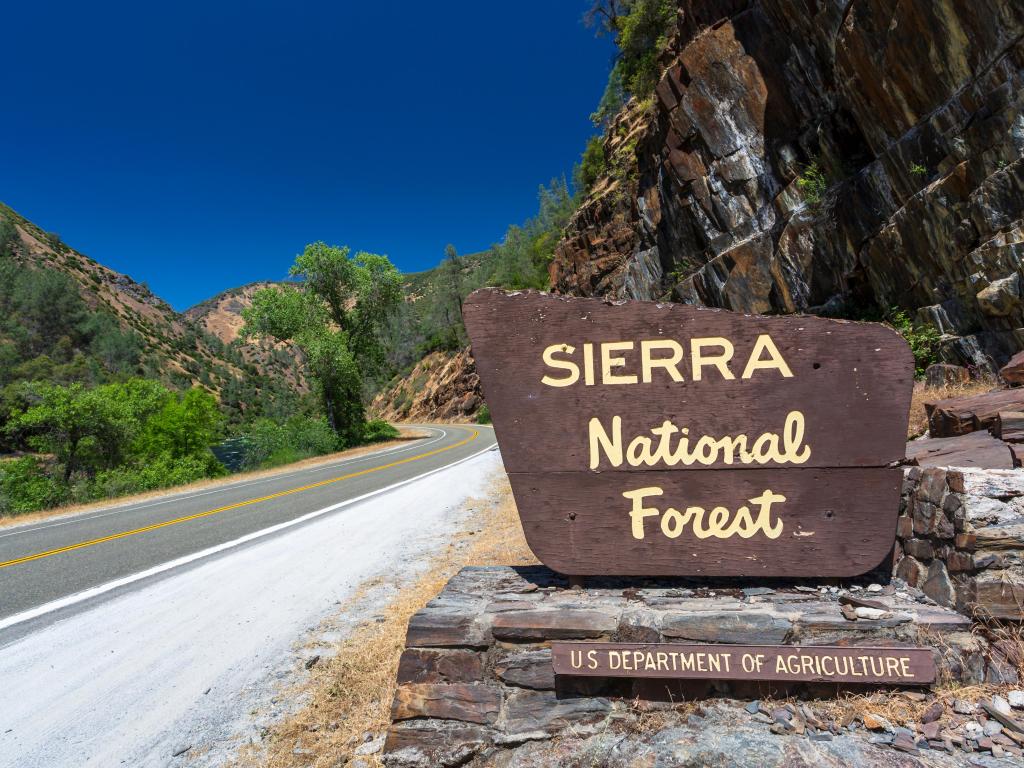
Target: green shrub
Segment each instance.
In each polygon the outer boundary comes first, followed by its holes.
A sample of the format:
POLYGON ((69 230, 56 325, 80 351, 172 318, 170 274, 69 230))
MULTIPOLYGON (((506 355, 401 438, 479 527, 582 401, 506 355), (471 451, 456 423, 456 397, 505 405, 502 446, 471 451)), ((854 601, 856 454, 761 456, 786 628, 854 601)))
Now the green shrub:
POLYGON ((581 160, 578 170, 578 183, 582 190, 589 191, 600 178, 607 173, 608 167, 607 159, 605 153, 603 140, 601 136, 594 136, 589 139, 581 160))
POLYGON ((923 376, 928 366, 938 362, 938 354, 941 335, 934 327, 925 324, 913 323, 904 310, 892 310, 887 314, 886 319, 909 343, 915 360, 915 375, 919 377, 923 376))
POLYGON ((621 77, 626 90, 635 97, 642 98, 653 92, 661 73, 658 66, 658 56, 665 47, 670 26, 676 15, 676 4, 671 0, 634 0, 627 16, 619 16, 616 42, 620 51, 619 65, 621 69, 621 77))
POLYGON ((369 443, 377 442, 394 439, 400 437, 400 432, 393 426, 384 420, 380 419, 375 419, 367 422, 364 427, 364 442, 369 443))
POLYGON ((190 483, 206 478, 226 475, 226 470, 208 451, 206 455, 192 455, 176 458, 167 453, 152 458, 137 466, 125 465, 98 473, 88 488, 93 499, 108 498, 190 483))
POLYGON ((56 506, 66 501, 68 494, 67 487, 58 480, 48 475, 38 460, 32 457, 25 457, 0 463, 0 515, 16 515, 56 506))
POLYGON ((242 467, 251 468, 276 466, 332 452, 340 447, 335 434, 325 419, 303 417, 291 417, 285 423, 278 423, 266 418, 256 420, 245 434, 245 457, 242 467))
POLYGON ((914 176, 920 178, 928 176, 928 169, 924 166, 917 163, 911 163, 908 170, 914 176))
POLYGON ((806 166, 802 174, 797 180, 797 186, 801 191, 805 200, 811 208, 818 208, 824 200, 828 187, 828 179, 816 161, 806 166))
POLYGON ((490 424, 492 423, 490 411, 488 406, 484 403, 478 411, 476 417, 476 422, 479 424, 490 424))

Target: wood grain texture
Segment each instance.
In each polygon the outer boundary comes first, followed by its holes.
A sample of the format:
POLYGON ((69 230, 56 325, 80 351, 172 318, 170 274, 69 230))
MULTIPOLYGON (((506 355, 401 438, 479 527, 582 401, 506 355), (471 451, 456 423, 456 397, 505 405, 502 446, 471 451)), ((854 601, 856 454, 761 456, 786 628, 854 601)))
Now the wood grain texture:
MULTIPOLYGON (((670 419, 694 435, 756 434, 781 428, 788 412, 797 408, 807 415, 806 443, 813 447, 808 467, 884 466, 904 458, 906 428, 913 382, 913 363, 908 344, 893 330, 881 325, 830 320, 811 316, 761 317, 683 305, 634 302, 613 305, 597 299, 573 299, 532 292, 509 294, 487 289, 472 293, 463 306, 475 361, 508 472, 588 470, 588 422, 592 416, 622 416, 624 435, 640 434, 670 419), (552 344, 594 342, 667 338, 687 345, 692 337, 726 337, 735 345, 735 381, 724 381, 712 370, 705 369, 703 380, 676 383, 657 370, 651 384, 551 387, 540 383, 547 370, 542 359, 543 350, 552 344), (769 333, 795 375, 785 379, 774 371, 760 371, 747 380, 738 379, 746 358, 759 334, 769 333)), ((618 372, 626 376, 639 373, 635 353, 618 372)), ((686 374, 689 355, 680 366, 686 374)))
POLYGON ((760 645, 756 646, 676 644, 672 643, 634 644, 575 642, 552 642, 552 665, 556 675, 669 679, 702 679, 848 683, 890 683, 902 685, 927 685, 935 681, 936 674, 933 650, 923 648, 903 648, 760 645))
POLYGON ((487 288, 470 295, 463 308, 477 367, 529 545, 544 564, 568 575, 678 575, 787 577, 859 575, 877 566, 893 547, 902 474, 886 466, 903 459, 914 362, 907 342, 889 327, 804 316, 761 317, 690 306, 634 302, 619 304, 529 292, 505 293, 487 288), (691 526, 672 538, 663 534, 656 517, 645 518, 648 532, 639 540, 631 530, 630 501, 623 492, 657 486, 663 493, 647 505, 688 515, 691 507, 726 508, 732 515, 768 490, 786 498, 772 509, 785 528, 780 536, 734 529, 729 537, 697 536, 691 526), (782 437, 789 417, 796 412, 804 426, 801 444, 809 452, 798 461, 787 460, 783 452, 758 456, 717 447, 700 462, 692 451, 704 435, 714 444, 744 438, 744 451, 762 437, 782 437), (621 423, 621 448, 631 444, 657 446, 658 457, 594 449, 593 419, 607 437, 621 423), (724 366, 704 365, 695 376, 693 339, 711 339, 708 352, 721 353, 723 338, 734 351, 724 366), (676 341, 678 353, 671 366, 643 366, 642 342, 676 341), (763 339, 769 338, 785 367, 745 370, 750 359, 765 360, 763 339), (555 361, 573 360, 579 379, 567 386, 550 386, 552 378, 570 376, 544 356, 553 349, 555 361), (613 368, 602 364, 602 344, 617 343, 613 368), (665 443, 654 431, 667 422, 674 435, 665 443), (592 354, 592 377, 586 376, 588 354, 592 354), (684 434, 690 448, 679 448, 684 434))
POLYGON ((701 472, 569 473, 509 473, 527 541, 538 559, 554 570, 563 574, 639 576, 670 575, 761 577, 851 577, 871 570, 889 554, 895 538, 902 474, 901 469, 717 470, 701 472), (644 506, 683 511, 694 504, 709 509, 722 505, 732 513, 768 489, 787 498, 772 507, 773 518, 783 523, 781 536, 772 540, 759 532, 750 538, 696 538, 690 525, 674 540, 663 533, 659 517, 644 518, 644 539, 636 540, 631 533, 630 502, 621 493, 646 486, 662 488, 663 496, 647 498, 644 506))

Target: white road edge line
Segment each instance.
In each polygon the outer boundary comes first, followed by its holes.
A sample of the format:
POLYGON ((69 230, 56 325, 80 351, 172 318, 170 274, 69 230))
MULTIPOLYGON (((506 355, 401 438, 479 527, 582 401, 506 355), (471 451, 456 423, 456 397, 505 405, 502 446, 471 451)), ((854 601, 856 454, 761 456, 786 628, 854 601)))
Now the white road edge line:
POLYGON ((306 514, 295 519, 274 525, 221 544, 106 583, 33 608, 0 620, 0 631, 101 595, 116 589, 238 546, 308 521, 375 496, 383 494, 459 465, 493 450, 495 446, 488 447, 455 462, 383 488, 306 514))
POLYGON ((192 494, 186 492, 155 501, 126 504, 92 514, 84 513, 80 514, 70 513, 52 522, 38 525, 26 524, 0 534, 0 538, 23 534, 78 522, 96 520, 107 516, 135 511, 170 503, 183 501, 203 496, 247 487, 273 481, 308 472, 316 472, 339 468, 357 462, 380 457, 382 455, 391 455, 424 447, 443 439, 449 434, 443 428, 431 427, 420 427, 437 431, 441 431, 440 435, 424 443, 381 449, 356 457, 342 460, 322 466, 281 473, 249 481, 239 481, 192 494))

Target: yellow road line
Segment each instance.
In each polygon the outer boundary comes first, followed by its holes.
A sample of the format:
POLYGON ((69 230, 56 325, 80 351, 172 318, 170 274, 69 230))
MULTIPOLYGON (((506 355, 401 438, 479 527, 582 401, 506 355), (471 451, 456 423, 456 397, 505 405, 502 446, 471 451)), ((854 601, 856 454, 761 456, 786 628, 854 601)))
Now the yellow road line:
POLYGON ((479 436, 479 430, 473 430, 471 436, 454 444, 379 466, 320 481, 315 483, 218 508, 123 532, 2 562, 0 568, 11 566, 56 555, 135 535, 214 515, 223 512, 283 497, 391 468, 442 453, 468 444, 479 436))

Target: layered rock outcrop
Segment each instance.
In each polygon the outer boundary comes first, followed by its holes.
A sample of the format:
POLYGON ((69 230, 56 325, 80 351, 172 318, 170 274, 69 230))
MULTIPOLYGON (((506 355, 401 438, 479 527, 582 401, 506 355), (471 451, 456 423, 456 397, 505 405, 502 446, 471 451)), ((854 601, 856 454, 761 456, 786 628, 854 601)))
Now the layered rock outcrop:
POLYGON ((637 299, 670 299, 759 313, 815 312, 848 315, 872 308, 902 307, 943 332, 943 358, 993 371, 1024 345, 1024 218, 1024 4, 1010 0, 818 0, 810 4, 791 0, 679 0, 678 27, 662 60, 665 70, 652 103, 632 102, 607 131, 605 155, 617 159, 574 217, 550 268, 557 292, 637 299))
POLYGON ((480 382, 470 351, 466 349, 456 353, 434 352, 425 357, 405 376, 397 378, 375 397, 369 409, 372 416, 390 421, 466 421, 474 418, 484 403, 481 393, 480 382))

